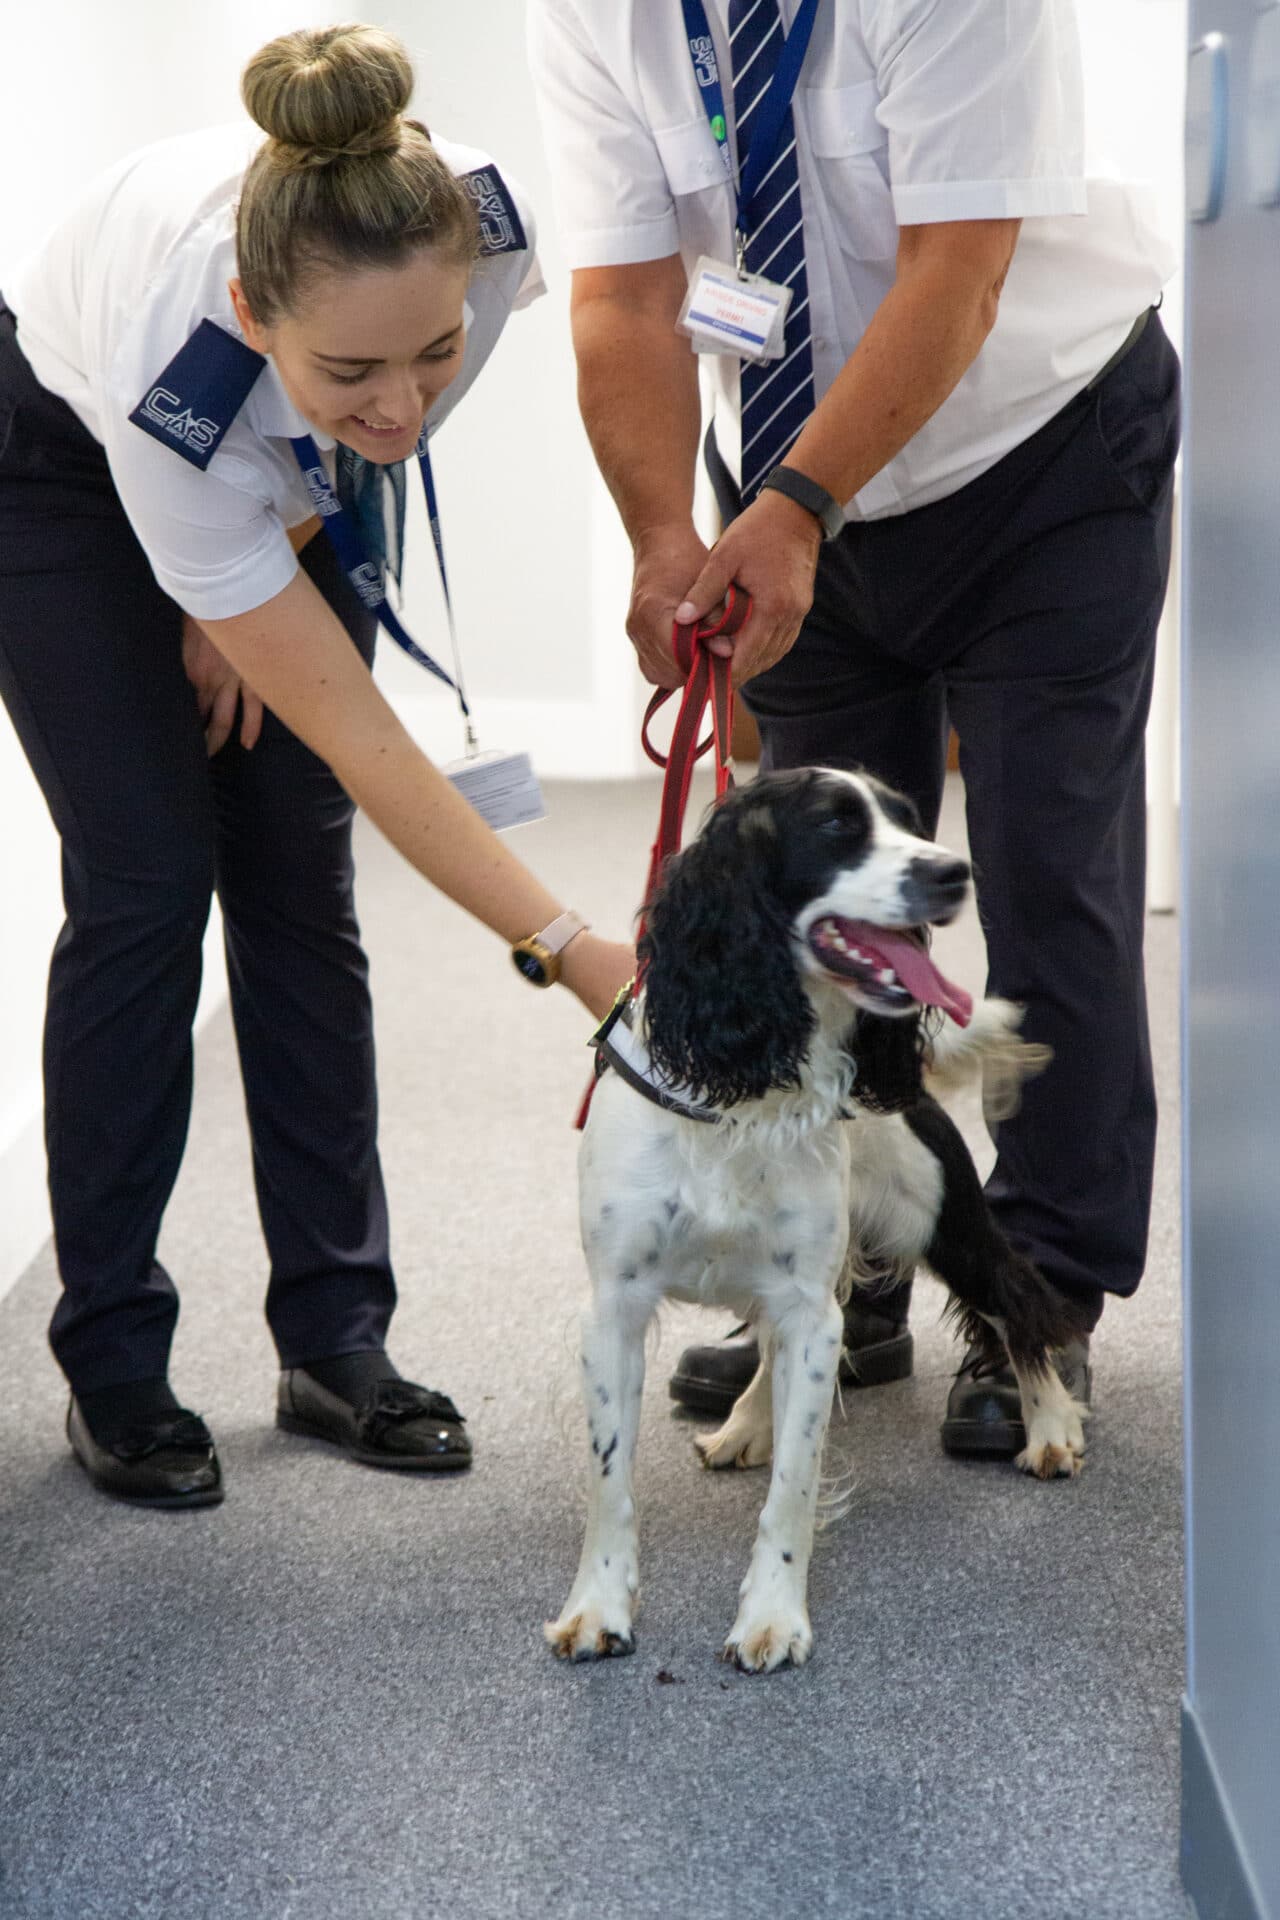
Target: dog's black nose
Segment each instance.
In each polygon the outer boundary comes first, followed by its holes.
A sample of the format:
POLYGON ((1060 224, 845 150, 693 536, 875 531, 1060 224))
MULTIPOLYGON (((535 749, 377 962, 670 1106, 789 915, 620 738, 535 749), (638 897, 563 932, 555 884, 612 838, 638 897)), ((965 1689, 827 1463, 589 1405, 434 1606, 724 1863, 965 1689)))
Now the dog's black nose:
POLYGON ((971 870, 968 862, 948 856, 920 856, 910 862, 903 891, 905 905, 918 921, 944 922, 954 917, 964 903, 968 890, 971 870))
POLYGON ((958 859, 949 859, 942 863, 919 863, 929 865, 930 876, 934 884, 944 889, 964 889, 968 885, 971 869, 966 861, 958 859))

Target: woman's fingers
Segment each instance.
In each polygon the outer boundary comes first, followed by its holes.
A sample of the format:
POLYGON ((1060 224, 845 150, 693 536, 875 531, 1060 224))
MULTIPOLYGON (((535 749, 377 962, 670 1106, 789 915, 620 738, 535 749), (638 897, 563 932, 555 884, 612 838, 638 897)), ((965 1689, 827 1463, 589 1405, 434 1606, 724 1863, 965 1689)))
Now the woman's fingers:
POLYGON ((214 695, 206 719, 205 735, 207 756, 211 758, 225 745, 233 727, 240 690, 239 680, 233 676, 221 684, 214 695))
POLYGON ((251 750, 260 737, 263 721, 263 705, 260 699, 242 680, 239 685, 242 710, 240 741, 244 749, 251 750))

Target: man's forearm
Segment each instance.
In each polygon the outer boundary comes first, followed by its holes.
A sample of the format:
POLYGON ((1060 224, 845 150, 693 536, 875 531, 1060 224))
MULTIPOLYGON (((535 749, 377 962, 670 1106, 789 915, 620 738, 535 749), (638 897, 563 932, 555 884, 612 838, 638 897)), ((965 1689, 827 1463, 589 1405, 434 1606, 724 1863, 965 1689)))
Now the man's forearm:
POLYGON ((600 297, 575 305, 573 320, 580 410, 595 456, 633 545, 652 527, 691 522, 701 414, 696 361, 689 344, 666 315, 630 309, 622 302, 600 297))

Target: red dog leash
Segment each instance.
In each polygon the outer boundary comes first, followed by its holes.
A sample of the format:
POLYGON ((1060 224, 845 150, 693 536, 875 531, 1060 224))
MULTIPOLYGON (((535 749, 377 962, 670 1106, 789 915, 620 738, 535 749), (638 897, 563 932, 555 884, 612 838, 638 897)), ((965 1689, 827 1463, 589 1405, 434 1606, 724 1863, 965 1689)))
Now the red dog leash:
POLYGON ((751 597, 745 591, 730 584, 722 612, 692 625, 673 625, 673 653, 687 677, 668 755, 664 756, 654 748, 647 734, 651 721, 674 690, 658 689, 650 700, 641 729, 641 743, 649 759, 665 769, 657 837, 653 846, 644 897, 645 911, 658 886, 665 861, 679 850, 692 773, 697 760, 715 747, 715 798, 722 799, 732 786, 731 742, 734 699, 729 658, 709 651, 708 640, 736 635, 751 613, 751 597), (708 703, 711 708, 712 730, 700 743, 698 737, 708 703))
MULTIPOLYGON (((721 612, 693 625, 673 624, 672 653, 687 677, 668 753, 664 756, 650 743, 648 727, 675 689, 657 689, 650 699, 641 728, 641 743, 651 762, 665 769, 657 835, 652 847, 639 928, 643 932, 644 916, 658 888, 666 861, 679 850, 692 775, 697 760, 714 748, 715 790, 717 802, 733 787, 731 748, 734 699, 730 658, 711 652, 706 643, 714 638, 735 636, 751 614, 751 595, 730 584, 721 612), (699 742, 699 736, 708 704, 711 709, 711 731, 699 742)), ((579 1130, 584 1126, 603 1057, 597 1054, 597 1067, 580 1106, 575 1123, 579 1130)), ((621 995, 602 1032, 614 1021, 625 996, 621 995)), ((641 988, 639 970, 630 990, 633 999, 641 988)))

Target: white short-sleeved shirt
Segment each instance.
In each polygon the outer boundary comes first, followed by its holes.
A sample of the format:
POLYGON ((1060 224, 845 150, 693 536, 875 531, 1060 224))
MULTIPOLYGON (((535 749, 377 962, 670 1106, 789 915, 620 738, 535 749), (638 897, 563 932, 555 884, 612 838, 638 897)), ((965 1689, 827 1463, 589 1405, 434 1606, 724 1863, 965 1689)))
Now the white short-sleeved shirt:
MULTIPOLYGON (((229 618, 263 604, 286 586, 298 569, 286 532, 314 512, 289 440, 309 432, 323 453, 335 444, 293 407, 269 358, 236 419, 203 472, 129 420, 129 415, 204 319, 241 338, 227 286, 236 273, 234 221, 241 180, 264 136, 247 122, 163 141, 130 157, 101 177, 37 253, 6 278, 5 297, 17 319, 18 341, 42 385, 65 400, 105 450, 121 500, 162 588, 195 618, 229 618)), ((502 176, 525 230, 528 247, 490 254, 475 267, 467 294, 464 364, 426 418, 433 431, 465 395, 492 350, 509 313, 544 291, 534 248, 533 218, 522 193, 502 176)), ((441 158, 457 174, 494 166, 487 154, 432 137, 441 158)))
MULTIPOLYGON (((793 103, 818 399, 835 380, 893 282, 900 225, 1016 216, 1024 222, 993 330, 975 361, 937 413, 846 507, 850 518, 875 518, 926 504, 960 488, 1045 424, 1104 364, 1173 271, 1176 256, 1158 230, 1151 193, 1115 179, 1086 177, 1079 47, 1071 0, 822 0, 793 103)), ((688 268, 703 253, 731 262, 735 206, 696 81, 679 0, 530 0, 531 56, 569 264, 576 268, 629 264, 680 254, 688 268)), ((738 363, 732 356, 710 355, 719 449, 736 473, 740 452, 738 363)), ((733 139, 726 0, 706 0, 733 139)), ((800 0, 780 0, 789 27, 800 0)))

